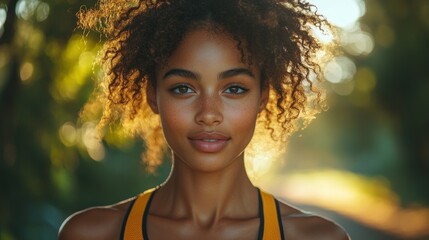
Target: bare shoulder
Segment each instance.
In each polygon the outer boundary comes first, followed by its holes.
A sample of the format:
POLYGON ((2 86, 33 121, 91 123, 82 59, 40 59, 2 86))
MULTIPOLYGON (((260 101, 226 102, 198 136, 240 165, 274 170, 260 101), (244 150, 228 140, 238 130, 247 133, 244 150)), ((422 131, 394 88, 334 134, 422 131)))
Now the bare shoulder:
POLYGON ((68 217, 63 223, 59 231, 59 240, 64 240, 79 239, 84 240, 88 239, 95 240, 99 240, 119 239, 121 231, 123 219, 132 200, 131 198, 122 202, 108 206, 89 208, 75 213, 68 217))
POLYGON ((307 240, 318 240, 322 239, 333 240, 349 240, 350 238, 344 229, 334 222, 325 218, 307 213, 301 211, 284 203, 280 203, 280 209, 282 217, 283 228, 285 236, 285 239, 298 240, 306 239, 307 240))

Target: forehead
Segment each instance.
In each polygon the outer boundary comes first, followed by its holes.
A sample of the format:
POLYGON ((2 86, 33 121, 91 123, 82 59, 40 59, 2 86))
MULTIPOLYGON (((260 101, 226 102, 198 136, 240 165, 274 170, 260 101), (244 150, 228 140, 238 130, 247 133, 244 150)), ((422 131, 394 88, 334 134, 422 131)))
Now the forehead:
POLYGON ((224 31, 202 28, 197 28, 186 33, 181 41, 166 61, 166 67, 176 67, 190 65, 198 65, 202 66, 207 65, 215 65, 220 68, 222 64, 226 68, 232 65, 244 67, 250 67, 250 65, 244 61, 246 53, 242 43, 237 41, 232 35, 224 31))

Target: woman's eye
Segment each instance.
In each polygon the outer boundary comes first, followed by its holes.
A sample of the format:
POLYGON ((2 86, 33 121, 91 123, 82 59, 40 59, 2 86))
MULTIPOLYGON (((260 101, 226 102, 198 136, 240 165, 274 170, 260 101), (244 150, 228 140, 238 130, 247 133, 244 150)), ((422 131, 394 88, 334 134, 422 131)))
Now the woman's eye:
POLYGON ((185 85, 180 85, 178 86, 177 86, 171 89, 170 91, 174 93, 182 95, 185 94, 193 93, 196 92, 189 87, 185 85))
POLYGON ((225 90, 226 93, 233 94, 241 94, 246 92, 248 90, 244 88, 239 86, 231 86, 229 87, 225 90))

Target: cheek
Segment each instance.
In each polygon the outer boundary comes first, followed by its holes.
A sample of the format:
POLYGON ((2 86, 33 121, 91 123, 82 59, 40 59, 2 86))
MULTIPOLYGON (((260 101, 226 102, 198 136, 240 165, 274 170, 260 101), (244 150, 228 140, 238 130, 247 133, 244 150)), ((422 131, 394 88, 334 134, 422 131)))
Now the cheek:
POLYGON ((162 125, 165 135, 181 132, 181 129, 187 125, 189 121, 189 113, 186 109, 186 107, 181 105, 174 101, 160 101, 159 104, 159 112, 161 119, 162 125))
POLYGON ((256 107, 252 105, 246 104, 241 104, 240 106, 236 106, 231 108, 228 108, 228 110, 225 114, 229 120, 231 124, 232 127, 241 134, 244 135, 252 135, 256 124, 256 120, 258 112, 256 107))

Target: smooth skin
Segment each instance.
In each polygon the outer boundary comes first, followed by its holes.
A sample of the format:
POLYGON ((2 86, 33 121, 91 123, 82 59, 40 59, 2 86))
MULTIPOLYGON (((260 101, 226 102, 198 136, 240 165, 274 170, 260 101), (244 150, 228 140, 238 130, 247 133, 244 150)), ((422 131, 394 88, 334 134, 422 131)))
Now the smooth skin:
MULTIPOLYGON (((252 138, 258 114, 264 109, 268 98, 268 89, 261 89, 260 70, 257 66, 249 66, 241 61, 241 55, 236 46, 236 42, 227 34, 210 32, 204 29, 196 29, 188 33, 173 53, 164 67, 157 69, 157 79, 156 88, 149 87, 147 91, 148 102, 153 111, 160 116, 165 138, 173 153, 173 165, 171 175, 156 193, 149 211, 147 229, 150 240, 167 239, 257 239, 260 220, 258 214, 258 193, 246 174, 244 164, 244 150, 252 138)), ((119 240, 123 218, 131 200, 127 200, 111 206, 92 208, 76 213, 66 220, 60 230, 59 239, 63 240, 76 239, 106 240, 111 239, 119 240)), ((349 239, 346 233, 336 224, 323 218, 305 214, 284 203, 280 205, 285 239, 327 239, 338 240, 349 239)))

